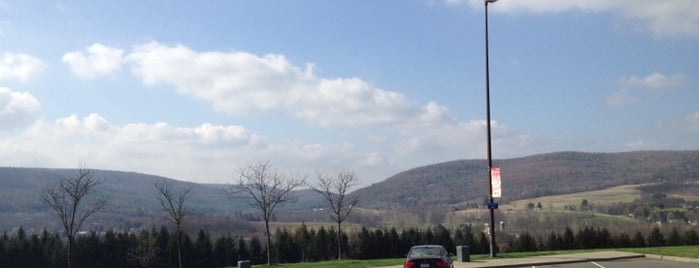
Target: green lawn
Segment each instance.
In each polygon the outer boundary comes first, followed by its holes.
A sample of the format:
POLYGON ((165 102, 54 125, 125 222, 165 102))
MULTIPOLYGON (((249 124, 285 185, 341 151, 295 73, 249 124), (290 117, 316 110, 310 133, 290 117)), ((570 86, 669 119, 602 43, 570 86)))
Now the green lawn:
MULTIPOLYGON (((577 250, 557 251, 522 252, 523 253, 500 253, 497 258, 517 258, 546 255, 566 254, 612 250, 639 253, 691 258, 699 258, 699 246, 673 246, 671 247, 659 247, 637 248, 603 249, 577 250)), ((401 265, 405 259, 397 258, 395 259, 361 260, 352 260, 330 261, 303 263, 281 264, 273 265, 273 267, 277 267, 300 268, 304 267, 317 268, 333 267, 342 268, 364 268, 401 265)), ((486 254, 481 254, 477 255, 471 255, 472 260, 486 259, 490 256, 486 254)), ((268 267, 265 265, 255 265, 252 267, 268 267)))
POLYGON ((662 247, 640 248, 624 249, 624 251, 645 254, 650 254, 670 256, 692 258, 699 258, 699 246, 669 246, 667 247, 662 247))
MULTIPOLYGON (((273 267, 279 267, 300 268, 304 267, 317 268, 331 268, 335 267, 340 268, 362 268, 379 267, 386 266, 401 265, 404 261, 403 257, 398 259, 389 259, 367 260, 340 260, 316 262, 299 263, 287 264, 281 264, 273 265, 273 267)), ((267 265, 255 265, 252 267, 267 267, 267 265)))

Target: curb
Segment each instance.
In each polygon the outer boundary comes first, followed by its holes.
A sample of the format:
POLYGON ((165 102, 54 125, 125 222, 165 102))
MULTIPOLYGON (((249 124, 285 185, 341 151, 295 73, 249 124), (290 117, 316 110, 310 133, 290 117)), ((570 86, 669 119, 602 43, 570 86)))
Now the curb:
POLYGON ((693 258, 681 257, 669 256, 650 254, 645 254, 645 257, 660 260, 666 260, 678 262, 695 263, 699 263, 699 258, 693 258))
POLYGON ((594 261, 604 261, 624 259, 642 258, 646 256, 643 254, 635 254, 631 255, 612 257, 585 258, 566 260, 537 261, 525 262, 513 264, 491 265, 484 266, 482 267, 497 268, 517 267, 528 266, 534 266, 549 265, 564 264, 585 262, 594 261))

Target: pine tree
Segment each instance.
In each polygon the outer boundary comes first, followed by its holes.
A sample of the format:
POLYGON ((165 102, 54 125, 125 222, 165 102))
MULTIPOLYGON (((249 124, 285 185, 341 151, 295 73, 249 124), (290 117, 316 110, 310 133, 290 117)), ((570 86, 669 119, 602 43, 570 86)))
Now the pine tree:
POLYGON ((652 229, 652 230, 648 237, 648 246, 655 247, 659 246, 663 246, 665 245, 665 241, 664 237, 660 231, 660 230, 657 226, 652 229))
POLYGON ((216 267, 223 267, 232 266, 234 263, 237 264, 238 256, 233 239, 229 236, 221 236, 215 241, 214 246, 213 252, 214 258, 214 263, 216 267))
POLYGON ((641 232, 639 231, 637 231, 634 236, 632 243, 634 247, 646 247, 647 245, 643 236, 641 232))
POLYGON ((699 245, 699 237, 696 232, 696 231, 692 229, 685 232, 684 237, 687 246, 688 245, 699 245))
POLYGON ((195 265, 194 267, 214 267, 212 255, 212 245, 210 240, 210 236, 203 229, 198 232, 197 238, 194 244, 194 248, 193 257, 195 265))
POLYGON ((679 233, 679 232, 676 227, 673 227, 672 231, 669 237, 668 238, 666 245, 671 246, 677 246, 682 245, 685 243, 681 240, 683 240, 679 233))

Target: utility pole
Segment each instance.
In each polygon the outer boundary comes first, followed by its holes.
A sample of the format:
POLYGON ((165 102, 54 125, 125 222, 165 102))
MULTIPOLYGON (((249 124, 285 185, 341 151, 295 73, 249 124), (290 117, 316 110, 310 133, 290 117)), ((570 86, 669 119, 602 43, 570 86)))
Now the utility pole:
POLYGON ((488 165, 489 187, 489 202, 488 206, 490 211, 490 222, 489 226, 490 242, 490 257, 492 258, 496 257, 495 232, 495 228, 494 211, 495 207, 493 195, 492 176, 492 171, 493 167, 492 160, 492 151, 491 128, 490 103, 489 74, 489 59, 488 36, 488 4, 496 2, 498 0, 484 0, 485 6, 485 65, 486 87, 486 109, 487 117, 486 115, 487 135, 487 157, 488 165))

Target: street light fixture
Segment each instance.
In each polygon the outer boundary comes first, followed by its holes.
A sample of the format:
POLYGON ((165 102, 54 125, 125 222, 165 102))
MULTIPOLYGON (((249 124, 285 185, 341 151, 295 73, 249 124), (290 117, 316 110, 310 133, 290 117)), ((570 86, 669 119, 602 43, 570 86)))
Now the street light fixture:
POLYGON ((492 152, 491 129, 490 103, 489 76, 489 64, 488 31, 488 4, 496 2, 498 0, 484 0, 485 8, 485 65, 486 87, 486 109, 487 115, 486 119, 487 131, 487 155, 489 179, 489 202, 488 206, 490 211, 490 222, 489 226, 490 240, 490 257, 492 258, 496 257, 495 234, 495 228, 494 211, 495 207, 493 195, 493 189, 492 180, 493 180, 492 171, 493 167, 492 162, 492 152))

